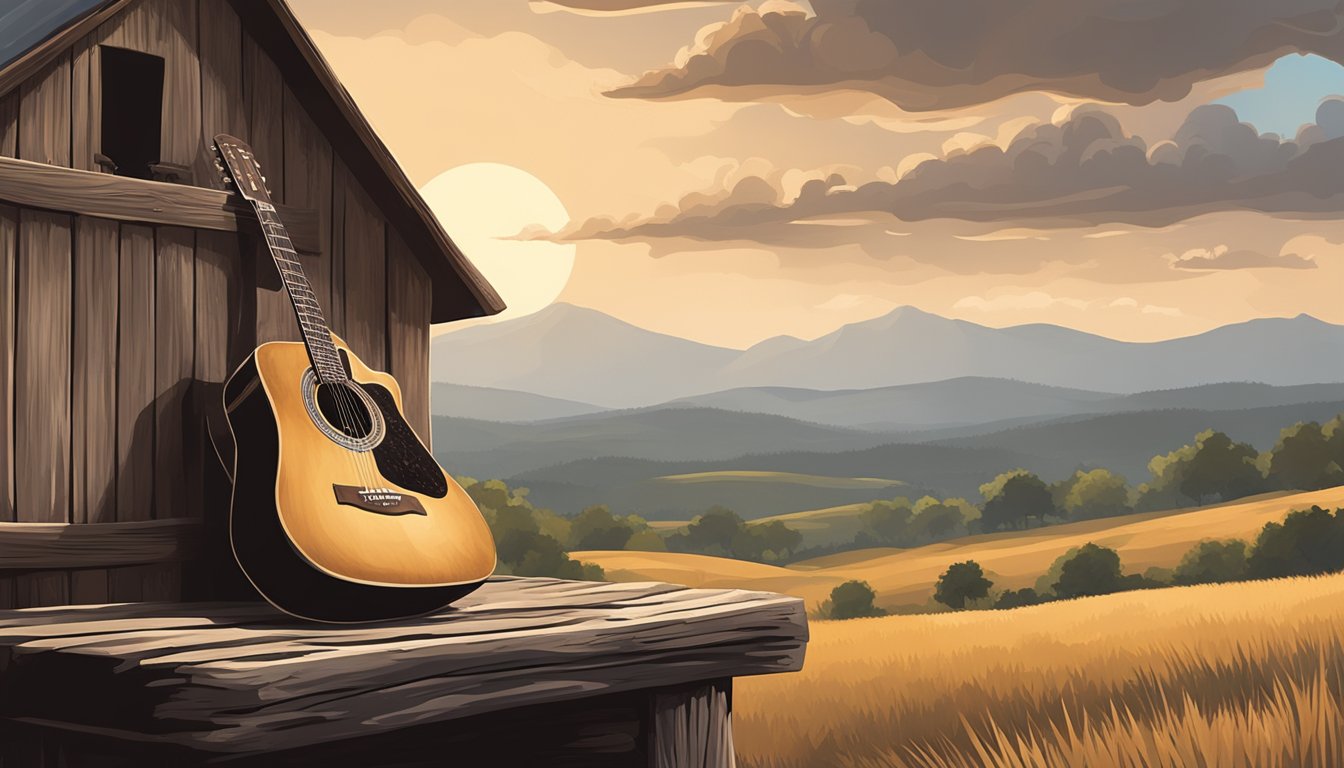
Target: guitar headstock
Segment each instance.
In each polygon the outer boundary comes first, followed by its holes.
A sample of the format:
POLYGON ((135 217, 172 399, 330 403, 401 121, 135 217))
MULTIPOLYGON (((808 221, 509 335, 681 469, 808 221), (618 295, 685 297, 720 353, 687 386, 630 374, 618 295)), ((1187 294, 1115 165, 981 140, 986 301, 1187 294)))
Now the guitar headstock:
POLYGON ((271 204, 270 192, 266 185, 266 180, 261 171, 261 165, 256 159, 252 149, 246 142, 224 133, 215 137, 215 150, 218 156, 216 166, 225 182, 231 184, 242 197, 252 202, 271 204))

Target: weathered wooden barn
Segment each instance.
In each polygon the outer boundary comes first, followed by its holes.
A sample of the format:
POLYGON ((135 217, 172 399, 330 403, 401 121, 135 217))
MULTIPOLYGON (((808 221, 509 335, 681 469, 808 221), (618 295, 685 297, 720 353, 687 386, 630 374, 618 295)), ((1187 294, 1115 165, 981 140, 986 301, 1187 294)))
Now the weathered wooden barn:
POLYGON ((453 244, 349 97, 283 0, 11 0, 0 7, 0 367, 0 608, 149 600, 208 594, 219 569, 199 567, 201 535, 201 520, 223 519, 229 489, 212 452, 206 420, 217 409, 221 382, 259 342, 299 338, 292 311, 253 222, 225 189, 213 165, 212 136, 225 131, 252 143, 334 330, 369 364, 395 374, 404 389, 409 421, 429 441, 429 324, 499 312, 501 300, 453 244))
POLYGON ((252 144, 330 324, 366 362, 399 378, 410 423, 429 441, 429 324, 501 311, 501 300, 456 248, 346 94, 282 0, 0 0, 0 767, 175 768, 224 762, 234 766, 441 765, 726 768, 734 765, 731 713, 733 676, 795 671, 803 664, 808 628, 801 599, 757 592, 496 577, 450 608, 425 617, 371 625, 315 625, 279 613, 246 589, 234 593, 225 530, 230 488, 209 435, 225 378, 262 341, 299 338, 295 320, 255 221, 215 177, 211 137, 230 132, 252 144))

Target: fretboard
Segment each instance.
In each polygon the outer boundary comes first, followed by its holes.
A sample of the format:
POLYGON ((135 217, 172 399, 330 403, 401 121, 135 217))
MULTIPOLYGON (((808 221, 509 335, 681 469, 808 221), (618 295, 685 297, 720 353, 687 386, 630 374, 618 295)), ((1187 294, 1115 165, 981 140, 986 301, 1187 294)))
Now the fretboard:
POLYGON ((274 206, 264 202, 256 202, 255 207, 268 248, 291 301, 301 333, 315 372, 324 383, 346 380, 345 370, 333 341, 318 299, 305 275, 297 253, 284 225, 276 214, 274 206))

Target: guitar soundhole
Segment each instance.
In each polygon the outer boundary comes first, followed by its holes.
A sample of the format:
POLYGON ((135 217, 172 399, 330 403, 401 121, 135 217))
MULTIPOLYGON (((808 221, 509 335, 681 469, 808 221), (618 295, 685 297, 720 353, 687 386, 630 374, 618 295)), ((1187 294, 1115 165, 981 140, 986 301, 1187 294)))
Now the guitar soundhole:
POLYGON ((318 384, 316 394, 317 407, 323 418, 333 427, 348 437, 357 440, 362 440, 370 436, 374 429, 374 421, 361 397, 345 381, 340 383, 318 384))
POLYGON ((386 422, 379 407, 361 387, 350 381, 326 383, 320 381, 313 369, 305 370, 301 386, 304 405, 315 426, 330 439, 347 449, 362 452, 371 450, 380 444, 386 434, 386 422))

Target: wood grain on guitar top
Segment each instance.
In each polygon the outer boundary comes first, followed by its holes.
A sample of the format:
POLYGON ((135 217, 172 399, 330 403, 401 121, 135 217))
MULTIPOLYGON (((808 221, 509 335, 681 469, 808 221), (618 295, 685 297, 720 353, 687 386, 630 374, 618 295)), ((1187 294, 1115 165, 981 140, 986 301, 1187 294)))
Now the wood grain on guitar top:
MULTIPOLYGON (((279 457, 274 491, 278 516, 288 538, 304 559, 326 574, 342 580, 371 585, 415 587, 442 586, 481 581, 493 571, 496 557, 490 530, 471 499, 453 479, 436 466, 447 485, 447 493, 438 499, 400 486, 381 473, 371 452, 355 453, 335 443, 315 425, 304 405, 300 383, 310 363, 303 344, 278 342, 262 345, 255 353, 256 369, 274 414, 279 440, 279 457), (338 503, 333 494, 333 485, 384 488, 415 496, 428 514, 389 516, 338 503)), ((340 339, 334 343, 349 356, 351 378, 357 383, 381 386, 391 394, 398 412, 383 414, 387 420, 403 421, 400 387, 390 375, 368 369, 340 339)))

